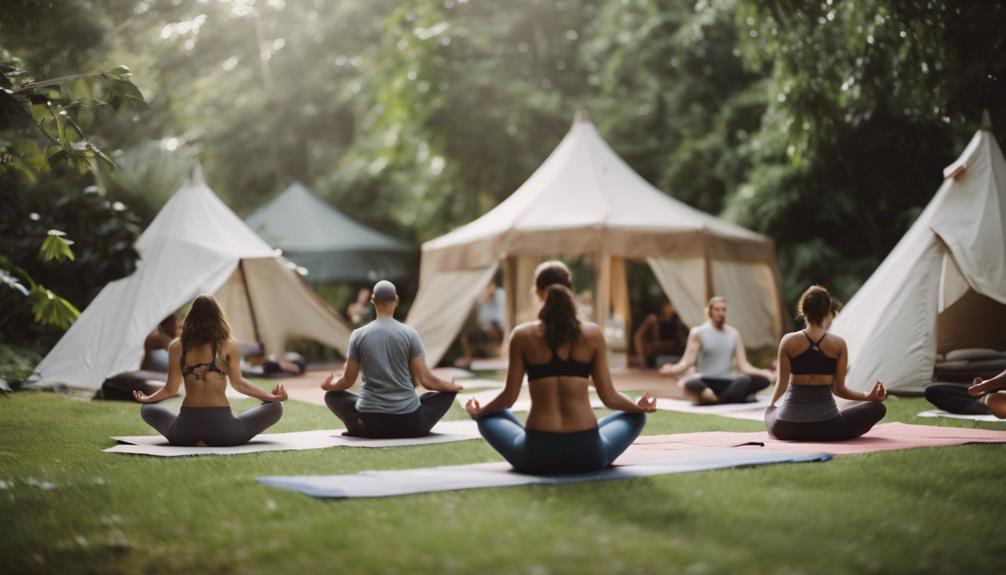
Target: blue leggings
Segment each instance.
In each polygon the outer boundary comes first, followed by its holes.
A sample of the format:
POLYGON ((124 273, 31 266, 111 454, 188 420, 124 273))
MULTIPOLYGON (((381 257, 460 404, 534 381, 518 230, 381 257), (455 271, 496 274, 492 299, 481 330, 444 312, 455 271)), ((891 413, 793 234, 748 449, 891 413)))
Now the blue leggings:
POLYGON ((481 417, 477 421, 479 430, 484 439, 510 463, 516 470, 524 473, 545 475, 588 472, 607 468, 640 434, 646 422, 645 413, 617 413, 600 420, 598 427, 578 432, 562 433, 527 430, 521 422, 507 410, 481 417))

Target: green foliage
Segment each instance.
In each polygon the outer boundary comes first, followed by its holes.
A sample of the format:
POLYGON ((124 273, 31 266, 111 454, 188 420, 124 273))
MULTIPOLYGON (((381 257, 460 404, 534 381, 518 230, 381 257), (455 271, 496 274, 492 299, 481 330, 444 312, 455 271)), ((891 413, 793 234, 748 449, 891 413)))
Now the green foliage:
MULTIPOLYGON (((31 349, 5 343, 0 343, 0 388, 5 384, 9 387, 15 389, 30 376, 35 366, 42 359, 39 353, 31 349)), ((4 272, 0 269, 0 278, 4 272)))
POLYGON ((75 257, 70 247, 73 243, 73 240, 64 239, 65 233, 58 230, 49 230, 45 239, 40 248, 40 256, 43 261, 72 261, 75 257))

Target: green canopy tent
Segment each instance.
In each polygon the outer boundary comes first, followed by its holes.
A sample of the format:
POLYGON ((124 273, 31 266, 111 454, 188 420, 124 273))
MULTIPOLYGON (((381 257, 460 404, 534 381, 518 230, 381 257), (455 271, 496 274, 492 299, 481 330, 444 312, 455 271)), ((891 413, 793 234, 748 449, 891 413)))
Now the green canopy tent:
POLYGON ((307 280, 313 283, 350 281, 355 282, 402 278, 412 274, 417 250, 405 243, 363 225, 318 198, 299 182, 294 182, 280 194, 246 218, 246 223, 267 242, 275 248, 281 249, 285 258, 308 270, 307 280))

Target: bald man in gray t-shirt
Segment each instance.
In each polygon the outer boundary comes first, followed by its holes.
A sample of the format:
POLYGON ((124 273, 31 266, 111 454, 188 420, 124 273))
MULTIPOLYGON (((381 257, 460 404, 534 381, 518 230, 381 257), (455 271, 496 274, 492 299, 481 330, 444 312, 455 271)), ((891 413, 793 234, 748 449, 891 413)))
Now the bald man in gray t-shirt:
POLYGON ((321 387, 326 390, 325 403, 346 425, 348 435, 378 438, 426 436, 437 421, 447 412, 461 386, 438 378, 430 370, 425 361, 425 350, 419 335, 414 329, 395 320, 393 315, 399 301, 395 285, 383 279, 375 285, 371 300, 376 309, 377 319, 354 331, 350 338, 345 371, 336 381, 331 373, 321 387), (360 396, 348 391, 362 370, 363 381, 360 396), (415 390, 417 384, 433 391, 417 396, 415 390))

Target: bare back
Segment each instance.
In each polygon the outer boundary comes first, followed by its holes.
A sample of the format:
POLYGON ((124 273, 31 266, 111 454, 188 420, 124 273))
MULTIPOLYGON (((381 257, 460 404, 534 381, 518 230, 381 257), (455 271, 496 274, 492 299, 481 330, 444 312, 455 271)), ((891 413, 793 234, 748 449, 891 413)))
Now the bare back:
POLYGON ((240 361, 240 356, 230 357, 238 352, 236 344, 231 341, 225 342, 218 347, 215 354, 213 345, 205 344, 192 349, 187 349, 183 352, 180 339, 176 339, 171 344, 169 354, 171 361, 169 369, 169 380, 175 377, 180 378, 185 386, 185 396, 182 406, 191 407, 230 407, 226 395, 228 367, 240 361))
MULTIPOLYGON (((550 432, 575 432, 597 427, 597 421, 590 403, 589 389, 591 380, 587 377, 567 375, 545 376, 529 382, 531 406, 526 423, 528 429, 550 432)), ((517 345, 524 364, 522 371, 526 370, 528 364, 539 365, 549 364, 556 356, 560 362, 573 362, 587 365, 591 375, 597 371, 599 362, 603 363, 603 370, 607 372, 606 355, 603 345, 598 345, 599 329, 594 324, 581 323, 580 336, 573 342, 564 344, 552 351, 545 340, 544 327, 540 321, 526 324, 518 328, 513 345, 517 345)))

